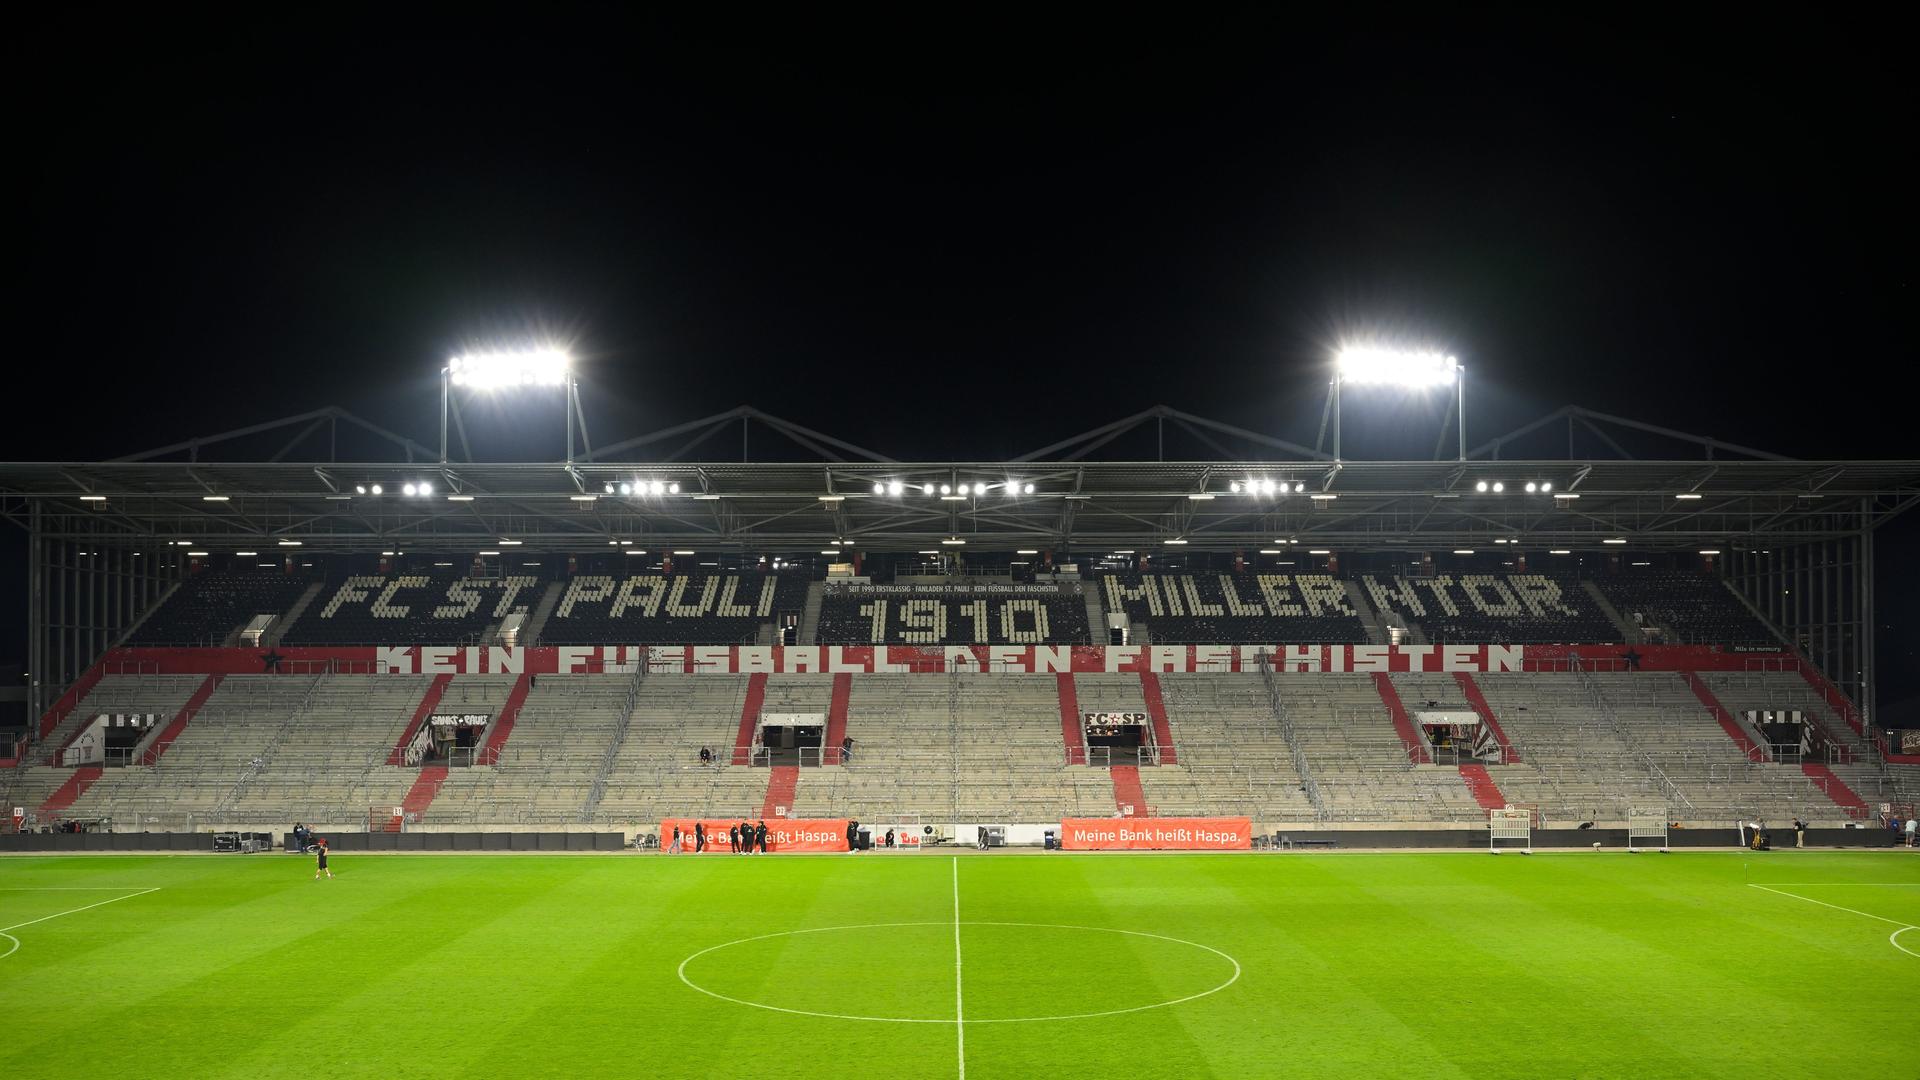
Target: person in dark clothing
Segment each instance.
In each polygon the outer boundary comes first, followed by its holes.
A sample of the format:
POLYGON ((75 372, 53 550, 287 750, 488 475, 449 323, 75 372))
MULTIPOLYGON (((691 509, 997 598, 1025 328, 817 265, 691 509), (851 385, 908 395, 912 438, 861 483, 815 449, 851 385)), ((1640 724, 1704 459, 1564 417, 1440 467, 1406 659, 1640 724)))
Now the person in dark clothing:
POLYGON ((847 824, 846 829, 846 843, 848 852, 853 852, 856 848, 856 840, 858 825, 857 820, 850 819, 847 824))
POLYGON ((1805 836, 1808 825, 1804 820, 1796 818, 1793 822, 1793 827, 1795 834, 1796 848, 1805 848, 1805 836))
POLYGON ((768 833, 764 820, 760 820, 755 827, 755 840, 761 853, 766 853, 768 849, 767 847, 768 833))
POLYGON ((751 822, 743 819, 740 824, 741 842, 741 853, 751 853, 754 845, 753 827, 751 822))
POLYGON ((704 822, 696 822, 695 831, 695 845, 694 849, 695 853, 700 853, 704 851, 706 840, 706 836, 704 822))
POLYGON ((328 880, 333 878, 328 862, 328 849, 326 841, 322 838, 317 845, 317 859, 315 880, 320 880, 323 873, 328 880))
POLYGON ((737 854, 740 850, 740 831, 738 823, 730 825, 729 830, 730 851, 737 854))

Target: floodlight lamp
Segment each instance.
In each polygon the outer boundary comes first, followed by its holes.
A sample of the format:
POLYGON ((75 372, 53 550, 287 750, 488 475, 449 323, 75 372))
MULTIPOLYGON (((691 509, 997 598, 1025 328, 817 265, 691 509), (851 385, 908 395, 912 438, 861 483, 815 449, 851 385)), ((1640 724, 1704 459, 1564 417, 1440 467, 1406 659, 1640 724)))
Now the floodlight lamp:
POLYGON ((962 483, 958 489, 958 494, 964 496, 969 494, 969 484, 962 483))
POLYGON ((895 480, 888 484, 888 493, 894 496, 898 496, 902 494, 904 489, 904 485, 901 481, 895 480))
POLYGON ((1477 482, 1474 489, 1478 492, 1484 493, 1489 490, 1489 485, 1487 481, 1482 480, 1477 482))
POLYGON ((418 485, 419 494, 423 496, 432 494, 433 489, 433 485, 427 482, 423 482, 418 485))
POLYGON ((873 485, 873 494, 877 496, 883 494, 885 490, 885 485, 880 482, 875 482, 873 485))
POLYGON ((1305 488, 1305 482, 1296 482, 1294 486, 1294 491, 1297 493, 1304 492, 1305 488))
POLYGON ((417 494, 418 489, 416 484, 410 482, 403 485, 403 493, 408 496, 413 496, 417 494))
POLYGON ((681 489, 679 482, 672 482, 667 485, 667 490, 669 494, 679 494, 681 489))
POLYGON ((1541 493, 1551 493, 1553 488, 1552 482, 1542 482, 1540 486, 1541 493))
POLYGON ((1539 489, 1538 483, 1530 481, 1526 483, 1525 490, 1529 493, 1536 493, 1539 489))
POLYGON ((939 488, 941 494, 944 495, 951 494, 951 486, 947 484, 941 484, 939 488))
POLYGON ((371 486, 370 490, 372 494, 377 496, 383 494, 383 487, 379 484, 375 484, 371 486))
POLYGON ((355 485, 355 493, 363 495, 367 493, 367 489, 365 485, 355 485))
POLYGON ((622 495, 631 495, 633 492, 633 484, 624 482, 619 485, 619 493, 622 495))
POLYGON ((1230 492, 1237 494, 1241 492, 1242 486, 1239 481, 1234 481, 1230 483, 1230 492))
POLYGON ((452 359, 447 367, 452 384, 490 390, 524 386, 561 386, 567 381, 571 360, 566 351, 558 349, 537 349, 528 351, 472 354, 452 359))
POLYGON ((1023 488, 1023 493, 1028 494, 1033 494, 1035 491, 1035 485, 1029 481, 1023 488))
POLYGON ((1492 486, 1492 491, 1495 493, 1504 493, 1504 482, 1495 481, 1492 486))
POLYGON ((664 494, 665 486, 663 482, 656 480, 651 482, 650 487, 651 494, 656 495, 664 494))
POLYGON ((922 494, 929 495, 933 494, 934 489, 933 485, 929 483, 921 485, 922 494))
POLYGON ((1402 350, 1365 346, 1350 346, 1341 348, 1336 358, 1339 376, 1342 382, 1391 385, 1413 388, 1453 385, 1458 376, 1457 358, 1439 352, 1402 350))

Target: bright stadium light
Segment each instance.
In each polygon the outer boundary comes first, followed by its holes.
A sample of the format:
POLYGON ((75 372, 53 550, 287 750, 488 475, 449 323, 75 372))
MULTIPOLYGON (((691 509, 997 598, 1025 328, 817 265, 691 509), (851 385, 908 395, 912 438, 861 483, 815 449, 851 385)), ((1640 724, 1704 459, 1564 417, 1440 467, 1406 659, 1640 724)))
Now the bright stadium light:
POLYGON ((371 486, 370 490, 372 494, 377 496, 383 494, 383 486, 376 483, 371 486))
POLYGON ((471 353, 451 358, 442 370, 442 402, 440 459, 443 464, 448 461, 447 444, 448 419, 455 408, 452 391, 455 386, 479 392, 497 392, 537 388, 558 388, 564 390, 565 400, 567 445, 565 459, 568 464, 573 463, 576 420, 585 429, 579 402, 578 384, 572 372, 572 358, 566 348, 539 346, 527 349, 471 353))
POLYGON ((1023 491, 1026 494, 1033 494, 1035 491, 1035 485, 1031 482, 1024 484, 1023 491))
POLYGON ((528 351, 471 354, 451 359, 447 368, 452 384, 488 390, 522 386, 544 386, 557 387, 565 384, 572 360, 565 351, 556 349, 537 349, 528 351))
POLYGON ((880 482, 875 482, 873 485, 873 494, 877 496, 882 494, 886 491, 884 483, 880 482))
POLYGON ((902 494, 904 489, 904 484, 900 481, 896 480, 890 482, 887 486, 888 493, 893 496, 898 496, 902 494))
POLYGON ((1333 449, 1336 462, 1341 458, 1341 424, 1340 391, 1343 384, 1395 387, 1417 391, 1451 386, 1455 397, 1458 459, 1465 461, 1464 408, 1464 369, 1452 355, 1432 350, 1405 349, 1355 344, 1342 346, 1336 353, 1329 394, 1333 425, 1333 449))

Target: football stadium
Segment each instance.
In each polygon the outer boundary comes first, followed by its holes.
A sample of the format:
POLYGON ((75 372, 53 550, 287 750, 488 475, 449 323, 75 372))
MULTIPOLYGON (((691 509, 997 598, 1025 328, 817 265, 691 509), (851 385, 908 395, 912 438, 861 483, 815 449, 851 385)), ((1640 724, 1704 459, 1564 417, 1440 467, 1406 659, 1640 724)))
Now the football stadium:
MULTIPOLYGON (((1589 460, 1504 453, 1574 424, 1631 423, 1580 411, 1439 462, 1362 462, 1161 408, 1003 462, 911 463, 745 408, 542 463, 473 463, 394 435, 387 461, 297 460, 353 414, 333 409, 120 461, 3 467, 30 525, 34 662, 46 689, 0 771, 14 830, 0 839, 0 973, 11 987, 75 1006, 5 1049, 10 1066, 61 1076, 119 1075, 83 1031, 127 998, 168 1003, 115 1035, 154 1075, 409 1074, 576 1075, 1257 1075, 1277 1059, 1320 1075, 1730 1075, 1779 1067, 1794 1075, 1896 1076, 1914 1064, 1910 1040, 1884 1038, 1874 1011, 1833 1008, 1756 1045, 1741 1018, 1788 1007, 1773 988, 1842 981, 1856 1000, 1910 1000, 1920 958, 1920 864, 1904 846, 1920 793, 1920 736, 1863 722, 1873 529, 1920 490, 1920 462, 1798 462, 1663 431, 1715 459, 1589 460), (636 448, 705 440, 719 428, 762 429, 820 450, 818 462, 622 460, 636 448), (1168 425, 1292 456, 1110 462, 1082 453, 1092 443, 1168 425), (288 1014, 358 1036, 289 1054, 275 1032, 288 1014), (485 1002, 484 1031, 409 1003, 430 987, 434 1001, 485 1002), (268 460, 221 461, 264 436, 283 440, 268 460), (768 1053, 821 1041, 832 1055, 768 1053), (1813 596, 1774 603, 1781 580, 1813 596)), ((450 363, 446 378, 499 364, 516 373, 475 393, 572 396, 566 357, 542 352, 450 363)), ((1395 359, 1404 381, 1430 379, 1429 356, 1395 359)))
POLYGON ((1481 10, 1369 13, 1350 27, 1297 10, 1019 11, 729 10, 713 25, 659 9, 45 12, 23 34, 17 333, 0 454, 0 1080, 689 1078, 795 1080, 1374 1080, 1915 1080, 1920 964, 1920 476, 1912 432, 1911 192, 1882 152, 1912 96, 1898 34, 1808 11, 1783 30, 1761 21, 1481 10))

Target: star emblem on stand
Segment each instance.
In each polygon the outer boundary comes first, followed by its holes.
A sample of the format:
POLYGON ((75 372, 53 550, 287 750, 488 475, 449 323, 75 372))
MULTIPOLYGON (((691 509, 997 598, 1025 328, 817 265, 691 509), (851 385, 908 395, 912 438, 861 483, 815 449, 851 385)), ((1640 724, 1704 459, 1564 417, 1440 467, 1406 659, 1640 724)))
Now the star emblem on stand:
POLYGON ((264 671, 278 673, 285 657, 274 650, 270 650, 260 657, 264 671))
POLYGON ((1640 670, 1643 657, 1643 655, 1630 647, 1627 651, 1622 654, 1622 659, 1626 661, 1630 670, 1640 670))

